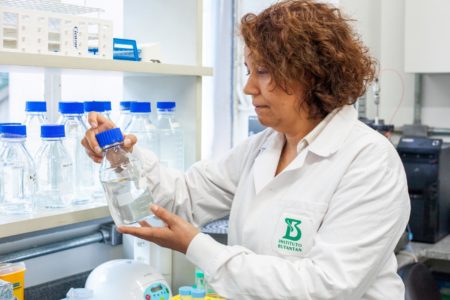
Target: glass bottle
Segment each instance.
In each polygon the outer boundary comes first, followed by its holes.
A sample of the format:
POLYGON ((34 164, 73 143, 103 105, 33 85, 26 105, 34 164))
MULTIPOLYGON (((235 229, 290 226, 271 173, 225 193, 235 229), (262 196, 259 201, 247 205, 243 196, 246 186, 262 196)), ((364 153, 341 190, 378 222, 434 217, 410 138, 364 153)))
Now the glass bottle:
POLYGON ((106 117, 107 116, 108 119, 112 120, 111 116, 112 110, 111 101, 103 101, 104 109, 105 109, 104 113, 106 117))
POLYGON ((151 193, 147 185, 146 179, 141 170, 138 159, 131 153, 123 149, 123 135, 120 128, 114 128, 95 135, 97 140, 103 151, 103 159, 100 168, 100 179, 105 192, 110 212, 116 225, 129 225, 138 222, 149 215, 149 205, 154 202, 151 193))
POLYGON ((151 106, 150 102, 132 102, 130 106, 131 115, 131 119, 128 125, 124 131, 128 134, 134 134, 137 138, 139 142, 139 146, 145 148, 154 152, 159 157, 159 147, 157 131, 155 126, 151 121, 150 116, 151 110, 151 106))
POLYGON ((26 105, 25 109, 26 113, 26 118, 23 124, 25 124, 27 129, 27 140, 26 144, 30 154, 34 156, 39 147, 41 142, 40 137, 40 131, 41 125, 48 123, 46 114, 47 110, 46 103, 45 101, 26 101, 26 105))
POLYGON ((74 192, 73 197, 72 204, 77 205, 82 205, 88 203, 94 190, 94 185, 97 178, 94 177, 94 163, 87 155, 81 141, 85 134, 87 127, 83 119, 84 107, 82 102, 59 102, 59 109, 61 116, 59 124, 65 126, 65 134, 66 136, 63 143, 70 156, 73 163, 73 175, 72 188, 74 192))
POLYGON ((204 300, 206 295, 206 293, 204 289, 200 288, 194 288, 191 290, 191 294, 192 300, 204 300))
MULTIPOLYGON (((89 112, 96 112, 102 114, 107 117, 105 113, 105 106, 104 101, 88 101, 84 102, 84 107, 85 113, 84 118, 85 124, 89 124, 88 123, 87 119, 89 112)), ((98 176, 93 176, 95 177, 94 188, 92 195, 93 200, 99 202, 103 202, 105 201, 103 189, 102 189, 100 180, 98 176)), ((100 165, 96 163, 94 163, 94 169, 93 174, 99 174, 99 169, 100 165)))
POLYGON ((133 101, 121 101, 120 104, 120 114, 119 119, 117 124, 119 128, 120 128, 123 130, 126 128, 131 119, 131 114, 130 110, 131 102, 133 101))
POLYGON ((36 172, 34 162, 25 145, 27 135, 25 125, 4 125, 1 130, 2 134, 0 138, 4 146, 0 154, 0 214, 27 214, 32 212, 33 200, 36 189, 36 172))
POLYGON ((48 208, 46 209, 65 208, 71 204, 73 193, 72 186, 73 165, 69 154, 63 145, 63 141, 65 134, 64 125, 41 125, 41 134, 42 142, 41 146, 38 150, 36 158, 36 169, 38 186, 37 199, 36 198, 38 209, 48 208))
POLYGON ((168 167, 184 171, 184 148, 183 131, 179 124, 176 120, 175 116, 176 102, 157 102, 157 127, 159 135, 159 141, 160 147, 159 156, 160 162, 168 167))

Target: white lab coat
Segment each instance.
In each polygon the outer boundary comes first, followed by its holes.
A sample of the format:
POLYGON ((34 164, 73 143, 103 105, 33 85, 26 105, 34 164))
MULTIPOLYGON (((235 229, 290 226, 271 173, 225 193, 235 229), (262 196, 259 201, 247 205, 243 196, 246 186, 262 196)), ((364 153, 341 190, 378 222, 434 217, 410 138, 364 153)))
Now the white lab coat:
POLYGON ((142 160, 155 197, 159 204, 173 211, 194 224, 201 225, 230 214, 228 240, 228 246, 220 244, 205 234, 198 234, 189 245, 186 257, 205 272, 208 283, 221 295, 230 299, 355 299, 404 300, 404 285, 396 273, 397 265, 393 250, 408 222, 410 205, 404 168, 393 145, 384 137, 357 120, 356 110, 350 105, 338 110, 318 135, 283 172, 274 177, 284 140, 283 134, 268 129, 250 138, 217 161, 202 161, 195 164, 184 174, 160 166, 153 154, 136 149, 136 153, 142 160))

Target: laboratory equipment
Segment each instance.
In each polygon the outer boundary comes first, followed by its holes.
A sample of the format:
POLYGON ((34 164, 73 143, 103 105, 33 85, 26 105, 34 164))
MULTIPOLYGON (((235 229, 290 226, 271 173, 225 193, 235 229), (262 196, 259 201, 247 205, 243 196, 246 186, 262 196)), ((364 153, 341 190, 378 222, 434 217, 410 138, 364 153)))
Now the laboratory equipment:
POLYGON ((103 101, 85 101, 84 103, 84 107, 86 122, 87 124, 87 116, 89 112, 97 112, 102 114, 105 115, 105 102, 103 101))
POLYGON ((32 212, 33 198, 36 191, 36 172, 34 162, 25 145, 27 135, 25 125, 9 125, 1 127, 2 134, 0 138, 3 144, 3 148, 0 154, 0 214, 26 214, 32 212))
POLYGON ((105 191, 110 212, 116 225, 129 225, 135 223, 149 215, 149 205, 154 202, 138 160, 132 153, 126 151, 122 148, 123 142, 123 136, 120 128, 115 128, 100 133, 96 135, 97 140, 103 151, 103 157, 100 169, 100 180, 105 191))
POLYGON ((192 300, 191 293, 192 287, 188 286, 183 286, 179 288, 179 292, 180 300, 192 300))
POLYGON ((175 117, 176 102, 157 102, 157 127, 159 135, 160 153, 159 160, 160 158, 160 163, 170 168, 174 168, 183 171, 185 170, 184 161, 184 144, 183 131, 175 117))
POLYGON ((16 262, 14 263, 0 263, 0 280, 4 280, 13 284, 13 294, 17 300, 24 300, 24 282, 26 267, 24 262, 16 262))
POLYGON ((36 159, 36 168, 38 187, 36 202, 37 202, 37 208, 46 208, 50 209, 67 207, 71 203, 73 195, 72 182, 73 168, 72 161, 69 154, 62 143, 65 136, 65 130, 64 125, 41 125, 41 133, 42 143, 37 152, 36 159))
POLYGON ((150 102, 132 102, 130 106, 131 116, 131 120, 125 130, 126 134, 133 134, 137 137, 138 141, 140 147, 153 151, 159 157, 159 147, 157 131, 155 126, 151 121, 150 116, 151 110, 151 106, 150 102))
POLYGON ((120 128, 123 130, 126 128, 129 123, 131 119, 131 114, 130 110, 131 102, 133 101, 121 101, 120 104, 120 114, 119 119, 117 124, 119 128, 120 128))
POLYGON ((30 154, 34 156, 39 147, 41 143, 40 136, 40 131, 41 125, 48 123, 46 114, 47 110, 45 101, 26 101, 26 109, 25 107, 26 114, 26 118, 24 122, 27 128, 27 140, 26 144, 30 154))
POLYGON ((94 299, 122 299, 133 300, 150 299, 167 300, 171 299, 172 295, 170 288, 164 277, 160 274, 150 265, 127 259, 117 259, 102 264, 94 269, 89 275, 86 281, 85 287, 93 290, 94 299))
POLYGON ((397 149, 404 166, 407 178, 409 195, 411 202, 411 215, 409 223, 414 241, 433 243, 436 242, 448 234, 449 230, 450 186, 448 183, 450 179, 450 148, 446 145, 444 145, 442 140, 425 137, 401 137, 397 149))
POLYGON ((204 289, 202 288, 194 288, 191 290, 191 294, 192 300, 204 300, 206 295, 206 293, 204 289))
POLYGON ((81 141, 85 134, 87 127, 83 119, 84 109, 83 103, 79 102, 59 102, 59 110, 62 116, 59 121, 59 124, 64 125, 66 138, 65 138, 63 143, 71 158, 73 165, 72 171, 73 169, 72 179, 73 186, 72 188, 74 192, 72 204, 76 205, 80 205, 88 203, 94 190, 94 185, 97 178, 94 177, 94 163, 87 155, 81 141))

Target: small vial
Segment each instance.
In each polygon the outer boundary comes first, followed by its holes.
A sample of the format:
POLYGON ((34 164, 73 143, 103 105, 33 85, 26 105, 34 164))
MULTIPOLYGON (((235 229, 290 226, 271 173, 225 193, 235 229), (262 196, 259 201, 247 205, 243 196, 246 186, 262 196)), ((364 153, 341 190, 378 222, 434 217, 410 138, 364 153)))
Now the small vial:
POLYGON ((204 300, 205 298, 206 293, 204 289, 203 289, 196 288, 191 290, 191 294, 192 300, 204 300))
POLYGON ((190 300, 192 299, 191 292, 192 288, 189 286, 183 286, 179 288, 179 292, 180 300, 190 300))
POLYGON ((195 274, 195 288, 199 289, 203 289, 206 290, 204 275, 204 272, 201 270, 197 268, 196 267, 195 274))

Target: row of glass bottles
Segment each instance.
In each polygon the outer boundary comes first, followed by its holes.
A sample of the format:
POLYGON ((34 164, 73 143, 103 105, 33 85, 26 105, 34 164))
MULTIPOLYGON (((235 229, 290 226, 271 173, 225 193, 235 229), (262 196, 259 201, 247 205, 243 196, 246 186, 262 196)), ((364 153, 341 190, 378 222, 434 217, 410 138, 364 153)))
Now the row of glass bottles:
POLYGON ((2 149, 0 153, 0 214, 27 214, 36 209, 67 207, 70 203, 72 192, 72 162, 62 143, 65 134, 63 125, 41 125, 42 144, 37 153, 34 161, 25 145, 27 134, 25 125, 12 124, 2 124, 0 128, 0 139, 2 143, 2 149))
MULTIPOLYGON (((157 118, 156 127, 151 120, 151 102, 123 101, 120 103, 121 109, 119 119, 116 124, 126 133, 130 133, 136 135, 139 141, 140 146, 152 150, 160 159, 161 163, 169 167, 184 170, 184 145, 183 132, 175 117, 176 102, 157 102, 157 118)), ((26 144, 33 155, 39 146, 40 142, 39 137, 39 131, 40 125, 47 123, 46 110, 46 102, 34 101, 27 101, 26 106, 27 117, 24 123, 27 127, 29 132, 29 138, 26 144)), ((101 113, 111 119, 111 102, 107 101, 89 101, 84 103, 78 102, 60 102, 63 103, 72 103, 77 106, 75 114, 82 116, 82 121, 80 127, 86 127, 87 119, 87 113, 94 111, 101 113)), ((57 124, 62 124, 63 112, 62 113, 60 104, 60 111, 62 115, 57 124)))
MULTIPOLYGON (((36 133, 36 128, 41 128, 42 124, 47 123, 45 102, 29 101, 26 105, 27 116, 26 123, 35 137, 39 135, 45 140, 50 141, 55 139, 60 141, 64 140, 63 150, 55 146, 49 148, 59 161, 64 156, 69 159, 63 164, 64 168, 58 171, 53 158, 48 160, 50 165, 42 175, 50 182, 54 182, 52 186, 59 185, 64 186, 64 192, 60 193, 53 187, 44 192, 38 193, 36 197, 39 207, 53 208, 64 207, 71 201, 75 205, 88 203, 90 199, 103 198, 99 177, 94 175, 98 174, 98 165, 94 166, 93 162, 89 159, 80 143, 87 129, 84 119, 84 112, 95 111, 105 113, 104 102, 97 101, 85 102, 60 102, 59 109, 61 116, 58 123, 63 125, 63 132, 52 132, 57 129, 46 131, 44 126, 40 133, 36 133), (63 178, 67 179, 66 183, 55 184, 63 178), (59 174, 51 180, 53 172, 59 174), (62 177, 58 175, 67 173, 71 173, 62 177)), ((130 115, 127 127, 128 133, 136 134, 139 140, 139 145, 150 149, 158 154, 160 145, 164 145, 165 151, 161 151, 162 157, 162 162, 172 167, 184 169, 183 136, 178 124, 174 119, 173 115, 175 107, 175 102, 158 102, 158 124, 162 126, 157 132, 155 126, 150 122, 150 102, 122 102, 122 116, 130 115), (129 106, 130 111, 126 112, 129 106)), ((26 134, 6 133, 3 138, 8 145, 21 143, 27 140, 26 134)), ((4 172, 0 167, 0 203, 7 203, 6 198, 15 199, 11 202, 18 203, 17 197, 10 195, 6 196, 3 192, 2 178, 7 177, 6 162, 4 172)), ((1 211, 16 213, 30 211, 30 205, 21 208, 9 205, 9 209, 5 206, 1 211)), ((36 138, 31 143, 29 135, 27 146, 33 150, 29 151, 34 157, 38 157, 36 138)), ((28 180, 18 180, 17 187, 29 184, 28 180)), ((18 198, 27 198, 22 192, 17 192, 18 198)), ((23 129, 12 127, 8 130, 27 130, 23 129)), ((11 161, 10 155, 3 160, 11 161)), ((51 186, 48 182, 44 184, 51 186)), ((17 189, 12 187, 11 191, 17 189)))

